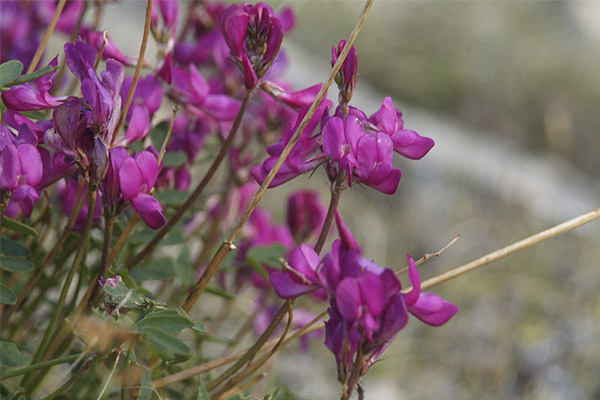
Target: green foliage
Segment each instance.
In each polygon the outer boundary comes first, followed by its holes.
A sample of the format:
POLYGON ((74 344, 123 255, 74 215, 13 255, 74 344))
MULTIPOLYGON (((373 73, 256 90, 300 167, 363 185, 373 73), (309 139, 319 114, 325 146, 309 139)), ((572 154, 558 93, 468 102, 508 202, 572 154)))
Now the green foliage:
POLYGON ((10 230, 27 235, 38 237, 39 235, 37 231, 27 225, 20 222, 4 216, 3 219, 3 227, 10 230))
POLYGON ((19 76, 23 67, 21 63, 15 60, 12 60, 0 65, 0 91, 6 90, 10 87, 28 82, 39 78, 59 68, 57 67, 53 67, 49 65, 42 68, 29 74, 19 76), (18 70, 18 73, 15 75, 18 70))
POLYGON ((0 366, 7 367, 18 367, 26 365, 29 361, 29 357, 21 352, 17 346, 13 343, 6 341, 0 341, 0 366))
POLYGON ((184 191, 174 190, 165 190, 159 192, 155 194, 155 198, 162 204, 177 206, 182 205, 187 199, 190 194, 184 191))
POLYGON ((21 256, 26 257, 31 255, 31 251, 26 247, 17 242, 7 238, 1 236, 0 241, 0 253, 11 256, 21 256))
POLYGON ((183 151, 169 151, 171 152, 166 152, 163 159, 163 163, 164 167, 177 167, 183 165, 187 162, 187 154, 183 151))
POLYGON ((1 269, 13 272, 25 272, 34 269, 34 266, 32 262, 23 258, 17 257, 10 257, 0 256, 0 267, 1 269))
POLYGON ((15 293, 12 290, 2 283, 0 283, 0 304, 14 305, 16 303, 17 297, 15 293))
POLYGON ((168 132, 168 128, 169 126, 167 121, 162 121, 154 126, 151 130, 149 134, 151 141, 153 145, 157 150, 161 149, 164 141, 168 132))
POLYGON ((279 259, 285 255, 286 250, 281 244, 274 244, 270 246, 256 246, 249 250, 246 256, 246 262, 262 276, 263 278, 268 279, 268 274, 263 265, 266 265, 272 267, 279 267, 280 263, 279 259))
POLYGON ((0 87, 4 87, 8 83, 13 81, 19 77, 23 69, 23 65, 20 61, 16 60, 10 60, 0 65, 0 87))

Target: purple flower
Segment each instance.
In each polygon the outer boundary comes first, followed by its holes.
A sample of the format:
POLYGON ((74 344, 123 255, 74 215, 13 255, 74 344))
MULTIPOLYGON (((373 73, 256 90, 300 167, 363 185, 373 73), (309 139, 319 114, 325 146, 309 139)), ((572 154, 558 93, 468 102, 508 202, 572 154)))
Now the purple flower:
POLYGON ((319 256, 311 247, 305 244, 301 244, 300 246, 292 250, 288 257, 288 267, 281 271, 277 271, 270 274, 270 280, 275 290, 280 297, 285 299, 297 297, 321 288, 321 284, 316 275, 317 269, 320 263, 319 256))
MULTIPOLYGON (((358 77, 357 69, 358 67, 358 60, 356 50, 354 46, 352 46, 340 69, 336 75, 335 80, 339 89, 339 103, 343 105, 347 105, 351 99, 355 88, 358 77)), ((337 48, 333 46, 331 51, 332 57, 331 66, 335 64, 346 44, 346 40, 339 41, 337 48)))
MULTIPOLYGON (((177 0, 159 0, 155 3, 159 6, 152 9, 151 24, 152 32, 157 41, 162 43, 166 43, 173 39, 175 35, 178 21, 178 4, 177 0), (159 20, 159 13, 157 7, 160 12, 163 24, 160 27, 159 20)), ((170 46, 174 45, 171 42, 170 46)))
POLYGON ((382 107, 369 118, 369 122, 373 125, 375 129, 389 135, 393 143, 393 147, 396 152, 408 158, 415 159, 419 159, 425 156, 434 145, 434 141, 427 137, 423 137, 411 130, 403 129, 402 113, 394 107, 391 97, 386 97, 383 101, 382 107))
POLYGON ((345 171, 350 187, 354 179, 386 194, 393 194, 397 189, 401 176, 401 171, 393 167, 393 145, 389 136, 378 132, 374 135, 367 133, 357 117, 350 115, 344 120, 338 117, 333 117, 329 119, 323 131, 323 152, 329 156, 333 164, 340 171, 345 171))
POLYGON ((103 286, 108 285, 113 288, 117 286, 119 282, 123 282, 122 278, 120 275, 116 275, 105 279, 102 277, 98 280, 98 284, 103 287, 103 286))
POLYGON ((239 101, 222 94, 211 94, 210 86, 194 65, 190 65, 189 71, 175 66, 172 73, 173 85, 172 94, 178 102, 184 105, 189 112, 199 116, 209 116, 218 120, 229 121, 234 119, 237 114, 241 104, 239 101))
MULTIPOLYGON (((11 201, 17 204, 26 217, 30 217, 35 203, 39 198, 39 194, 35 188, 42 178, 43 170, 42 162, 40 154, 34 145, 27 143, 23 143, 16 145, 12 143, 6 143, 4 147, 0 149, 0 189, 6 192, 12 192, 11 201)), ((11 208, 13 211, 8 214, 13 214, 17 209, 11 208)))
MULTIPOLYGON (((55 72, 54 71, 37 79, 35 86, 28 83, 14 86, 9 90, 2 93, 2 99, 7 108, 17 111, 39 110, 55 108, 63 102, 66 97, 56 97, 49 94, 52 84, 52 78, 55 72)), ((48 65, 56 67, 58 63, 58 55, 48 65)))
POLYGON ((296 243, 301 243, 311 236, 319 233, 323 226, 327 211, 320 200, 317 192, 305 190, 296 192, 288 198, 287 217, 288 225, 295 239, 296 243))
MULTIPOLYGON (((325 98, 319 106, 304 130, 302 132, 298 141, 292 149, 290 154, 281 167, 275 176, 269 187, 276 187, 304 173, 313 169, 319 165, 323 158, 318 151, 320 149, 319 136, 314 134, 317 127, 321 122, 323 118, 327 118, 327 113, 332 103, 325 98)), ((294 127, 288 126, 285 131, 284 135, 280 141, 268 147, 267 151, 271 157, 264 161, 262 165, 258 165, 252 168, 251 173, 258 183, 262 184, 276 163, 280 155, 287 144, 291 139, 297 127, 300 123, 308 110, 308 107, 303 107, 300 111, 294 127)))
MULTIPOLYGON (((162 86, 156 77, 149 75, 144 78, 140 79, 136 88, 130 109, 125 120, 129 123, 125 134, 128 143, 142 139, 150 132, 151 119, 153 115, 160 107, 163 95, 162 86)), ((133 78, 132 76, 125 79, 121 88, 121 98, 125 99, 129 92, 133 78)))
POLYGON ((131 202, 133 208, 142 218, 150 228, 154 229, 158 228, 166 223, 166 219, 162 212, 162 208, 159 202, 150 193, 156 182, 159 170, 158 160, 152 152, 146 150, 136 154, 135 158, 130 156, 123 161, 119 170, 119 180, 124 199, 131 202))
POLYGON ((438 326, 445 324, 458 310, 457 306, 451 303, 445 301, 440 297, 432 293, 421 292, 421 284, 417 268, 411 256, 407 254, 407 258, 409 263, 409 276, 412 286, 412 290, 405 295, 404 299, 409 311, 416 317, 423 322, 429 325, 438 326))
POLYGON ((232 56, 234 60, 243 73, 245 88, 250 89, 256 87, 258 81, 267 71, 272 64, 280 48, 284 33, 280 20, 274 16, 271 8, 261 2, 254 5, 244 4, 244 6, 232 5, 221 13, 220 20, 220 26, 232 56))

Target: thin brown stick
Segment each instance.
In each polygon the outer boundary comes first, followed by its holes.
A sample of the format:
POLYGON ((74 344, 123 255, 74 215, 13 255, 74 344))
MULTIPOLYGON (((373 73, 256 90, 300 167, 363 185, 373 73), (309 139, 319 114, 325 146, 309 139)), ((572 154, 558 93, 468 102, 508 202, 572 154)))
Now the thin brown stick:
POLYGON ((254 385, 268 375, 264 372, 247 382, 241 385, 232 388, 224 392, 220 396, 215 396, 211 399, 218 400, 228 398, 254 385))
POLYGON ((223 244, 209 263, 207 267, 183 304, 183 309, 189 312, 208 284, 229 252, 235 248, 234 242, 241 232, 245 224, 284 162, 297 142, 301 134, 305 129, 335 78, 336 75, 347 56, 366 18, 374 0, 367 0, 355 26, 349 37, 345 46, 333 67, 329 77, 322 87, 308 111, 296 130, 289 142, 283 150, 276 163, 258 190, 243 216, 228 239, 223 244))
POLYGON ((95 62, 94 69, 97 69, 100 62, 102 58, 103 53, 108 40, 108 33, 105 29, 103 32, 103 39, 100 50, 99 51, 96 58, 95 62))
POLYGON ((135 71, 129 92, 126 101, 115 129, 111 141, 111 147, 114 142, 124 122, 131 104, 137 86, 144 62, 145 53, 147 45, 150 29, 153 4, 153 0, 148 0, 147 3, 146 17, 143 36, 135 71))
MULTIPOLYGON (((456 236, 455 236, 451 241, 442 248, 436 252, 432 253, 428 253, 419 259, 415 261, 415 265, 418 266, 423 263, 429 259, 433 257, 440 257, 442 253, 456 242, 461 236, 460 234, 456 236)), ((407 272, 409 267, 407 266, 402 269, 396 272, 396 275, 400 275, 407 272)))
POLYGON ((49 40, 54 31, 58 20, 66 3, 66 0, 60 0, 57 5, 55 12, 51 21, 41 41, 31 62, 28 68, 26 73, 29 74, 33 72, 36 68, 39 62, 49 40))
MULTIPOLYGON (((498 250, 488 254, 478 259, 437 276, 429 279, 421 283, 421 289, 425 289, 442 283, 467 273, 496 261, 500 259, 539 243, 550 238, 558 236, 585 224, 594 220, 600 218, 600 209, 594 209, 594 210, 531 236, 498 250)), ((412 289, 410 287, 403 290, 404 294, 412 289)))
MULTIPOLYGON (((229 356, 219 358, 203 364, 195 366, 165 377, 153 381, 152 387, 156 389, 184 380, 238 360, 247 353, 248 349, 245 349, 229 356)), ((328 312, 324 311, 303 327, 296 330, 286 338, 282 345, 283 346, 300 337, 308 334, 324 328, 324 323, 317 324, 328 312)), ((277 338, 269 341, 261 347, 261 351, 268 349, 276 344, 280 340, 277 338)))

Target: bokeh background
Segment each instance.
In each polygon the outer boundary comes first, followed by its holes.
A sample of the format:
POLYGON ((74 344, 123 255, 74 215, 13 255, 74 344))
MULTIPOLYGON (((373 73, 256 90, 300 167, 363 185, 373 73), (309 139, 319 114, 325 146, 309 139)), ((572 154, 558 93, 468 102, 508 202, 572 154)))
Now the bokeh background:
MULTIPOLYGON (((391 96, 404 113, 405 126, 437 141, 433 150, 422 161, 396 160, 404 174, 398 191, 393 197, 358 187, 343 193, 340 209, 366 254, 380 264, 399 269, 405 265, 407 252, 416 258, 439 249, 459 233, 463 237, 439 258, 421 266, 422 278, 433 276, 599 206, 600 188, 600 2, 568 1, 378 1, 375 5, 357 41, 360 76, 353 103, 369 114, 378 109, 384 96, 391 96)), ((367 399, 600 399, 600 222, 595 222, 431 290, 458 305, 461 311, 444 327, 430 328, 414 318, 364 380, 367 399)), ((328 73, 331 46, 348 36, 362 8, 363 1, 314 1, 268 2, 275 8, 292 5, 298 18, 296 28, 284 41, 291 59, 288 77, 300 88, 325 80, 328 73)), ((307 352, 284 351, 271 366, 270 379, 257 392, 281 385, 281 399, 337 399, 339 394, 333 358, 321 343, 315 343, 307 352)), ((128 54, 138 53, 144 2, 125 1, 107 7, 104 25, 118 45, 128 54)), ((272 208, 274 219, 284 220, 283 196, 295 187, 310 187, 321 191, 328 202, 325 176, 316 174, 269 192, 263 203, 272 208)))

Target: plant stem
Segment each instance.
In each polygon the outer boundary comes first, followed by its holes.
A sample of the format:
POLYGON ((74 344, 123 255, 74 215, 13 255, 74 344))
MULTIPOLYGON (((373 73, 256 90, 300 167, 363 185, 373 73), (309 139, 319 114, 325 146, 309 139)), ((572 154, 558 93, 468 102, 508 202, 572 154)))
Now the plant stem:
MULTIPOLYGON (((240 359, 247 353, 248 349, 237 352, 229 356, 219 358, 200 365, 195 366, 179 372, 153 381, 153 388, 157 389, 192 377, 209 371, 240 359)), ((286 345, 292 341, 300 337, 324 328, 324 324, 314 325, 327 315, 327 311, 324 311, 303 327, 296 330, 283 341, 282 346, 286 345)), ((263 345, 260 350, 264 350, 276 344, 280 339, 272 339, 263 345)))
POLYGON ((74 361, 76 359, 81 355, 79 354, 75 354, 73 355, 66 356, 55 359, 42 362, 35 364, 19 369, 3 373, 0 380, 4 380, 30 372, 36 370, 74 361))
POLYGON ((321 252, 331 228, 335 214, 339 201, 340 195, 341 197, 342 185, 340 175, 338 175, 335 186, 331 192, 330 202, 327 214, 325 220, 324 224, 314 249, 318 255, 321 252))
POLYGON ((218 377, 206 384, 206 389, 210 391, 217 387, 253 358, 265 343, 271 335, 281 320, 288 311, 291 300, 287 300, 281 307, 273 319, 270 324, 254 344, 253 346, 249 348, 245 354, 241 358, 218 377))
MULTIPOLYGON (((34 364, 39 362, 48 344, 64 305, 70 287, 74 276, 82 260, 86 250, 89 239, 93 218, 97 195, 97 191, 90 186, 88 190, 89 198, 88 209, 88 213, 85 226, 83 232, 83 236, 81 245, 77 252, 67 276, 49 324, 47 328, 40 344, 32 360, 34 364)), ((23 379, 22 386, 27 388, 27 393, 30 395, 34 388, 33 385, 27 386, 32 376, 30 372, 23 379)))
POLYGON ((66 0, 60 0, 57 5, 55 12, 51 21, 41 41, 31 62, 28 68, 26 73, 29 74, 33 72, 36 68, 39 62, 49 40, 51 36, 54 31, 55 27, 66 2, 66 0))
POLYGON ((41 277, 46 267, 52 262, 71 232, 77 218, 83 206, 84 200, 82 200, 81 196, 83 189, 84 183, 83 178, 79 185, 73 210, 65 227, 63 230, 61 235, 51 250, 47 254, 35 272, 33 276, 29 279, 27 283, 20 293, 15 304, 4 311, 0 325, 1 327, 8 322, 12 313, 20 308, 29 295, 31 291, 41 277))
POLYGON ((111 141, 111 146, 112 146, 124 122, 133 99, 133 98, 139 79, 144 62, 146 48, 150 31, 153 2, 155 0, 147 0, 146 17, 142 41, 134 75, 127 98, 119 119, 112 136, 111 141))
MULTIPOLYGON (((425 289, 442 283, 467 273, 496 261, 500 259, 527 248, 553 237, 560 235, 576 228, 594 220, 600 218, 600 209, 594 209, 594 210, 531 236, 498 250, 488 254, 476 260, 429 279, 421 283, 421 289, 425 289)), ((409 287, 403 290, 405 294, 413 288, 409 287)))
POLYGON ((254 91, 248 91, 245 96, 228 136, 219 151, 209 169, 201 181, 185 202, 167 222, 149 243, 135 256, 128 262, 126 267, 129 271, 136 265, 141 262, 164 237, 181 218, 202 192, 212 178, 221 163, 227 154, 229 148, 232 143, 241 124, 242 118, 246 110, 253 92, 254 91))
POLYGON ((255 208, 284 162, 299 139, 300 135, 305 129, 335 78, 336 75, 347 56, 366 18, 374 0, 367 0, 367 1, 355 26, 348 39, 346 44, 334 66, 327 80, 322 87, 303 119, 300 123, 289 142, 283 150, 277 161, 258 190, 243 216, 228 239, 221 245, 185 301, 182 307, 187 312, 189 312, 208 284, 229 252, 236 248, 234 243, 255 208))

